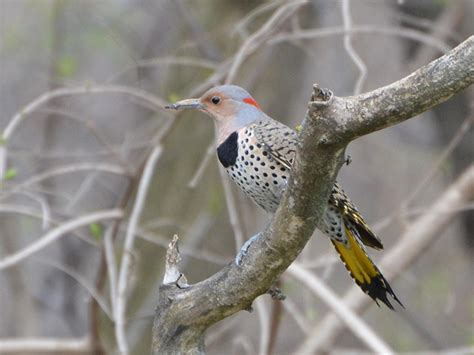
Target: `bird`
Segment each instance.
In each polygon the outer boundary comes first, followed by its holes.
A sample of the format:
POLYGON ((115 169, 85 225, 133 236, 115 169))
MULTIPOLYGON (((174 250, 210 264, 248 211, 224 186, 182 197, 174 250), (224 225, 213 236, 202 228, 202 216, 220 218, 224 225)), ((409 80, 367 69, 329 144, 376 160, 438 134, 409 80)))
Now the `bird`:
MULTIPOLYGON (((229 176, 250 199, 269 213, 273 213, 277 210, 284 191, 287 187, 298 143, 298 135, 296 131, 265 114, 257 101, 244 89, 235 85, 220 85, 207 90, 200 98, 186 99, 166 106, 167 109, 191 109, 203 112, 214 119, 217 134, 216 147, 218 160, 229 176)), ((331 192, 321 226, 317 226, 331 241, 350 275, 359 287, 379 305, 378 299, 390 309, 394 309, 387 295, 403 306, 386 279, 367 253, 366 246, 376 249, 383 249, 383 243, 370 228, 338 182, 335 182, 331 192)))

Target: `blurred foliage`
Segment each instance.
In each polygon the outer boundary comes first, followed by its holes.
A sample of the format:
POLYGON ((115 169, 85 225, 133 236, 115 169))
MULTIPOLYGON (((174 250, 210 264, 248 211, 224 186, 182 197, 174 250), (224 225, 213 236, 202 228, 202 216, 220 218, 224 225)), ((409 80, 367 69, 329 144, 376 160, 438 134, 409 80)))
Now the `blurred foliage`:
POLYGON ((18 174, 18 171, 14 168, 8 168, 5 173, 3 179, 6 181, 14 179, 18 174))
POLYGON ((102 239, 103 235, 103 229, 101 224, 99 223, 93 223, 89 225, 89 231, 92 236, 98 241, 99 241, 102 239))
POLYGON ((66 78, 71 77, 76 73, 77 67, 77 62, 73 57, 69 56, 63 56, 57 61, 57 65, 56 69, 57 73, 58 76, 66 78))

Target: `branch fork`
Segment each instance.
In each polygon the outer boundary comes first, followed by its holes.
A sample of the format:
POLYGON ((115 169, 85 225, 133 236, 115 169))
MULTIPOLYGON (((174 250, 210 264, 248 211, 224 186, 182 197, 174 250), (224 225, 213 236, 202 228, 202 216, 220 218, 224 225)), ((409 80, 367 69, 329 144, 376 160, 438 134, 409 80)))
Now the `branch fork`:
POLYGON ((167 269, 164 281, 178 286, 163 285, 160 290, 153 332, 153 343, 152 348, 154 353, 204 353, 204 334, 207 328, 219 321, 241 310, 247 309, 258 296, 275 290, 271 290, 273 284, 298 256, 310 238, 314 230, 321 222, 331 190, 339 170, 346 160, 344 153, 345 147, 354 139, 404 121, 446 100, 454 94, 474 83, 474 35, 445 55, 403 79, 389 85, 364 94, 343 98, 334 96, 331 91, 315 85, 305 120, 298 136, 300 141, 294 163, 288 188, 270 223, 248 250, 244 262, 241 266, 231 263, 207 279, 191 286, 187 285, 177 266, 180 258, 177 247, 177 237, 173 238, 167 253, 167 269), (180 283, 185 285, 183 290, 178 288, 180 283))

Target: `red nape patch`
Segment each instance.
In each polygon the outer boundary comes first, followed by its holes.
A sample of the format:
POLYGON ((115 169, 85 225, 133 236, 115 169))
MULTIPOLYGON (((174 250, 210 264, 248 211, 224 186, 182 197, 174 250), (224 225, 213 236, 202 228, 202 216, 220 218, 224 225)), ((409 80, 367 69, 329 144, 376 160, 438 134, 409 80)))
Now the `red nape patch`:
POLYGON ((244 99, 243 98, 243 102, 248 103, 246 104, 252 105, 256 107, 260 110, 261 110, 261 107, 260 106, 253 98, 249 97, 244 99))

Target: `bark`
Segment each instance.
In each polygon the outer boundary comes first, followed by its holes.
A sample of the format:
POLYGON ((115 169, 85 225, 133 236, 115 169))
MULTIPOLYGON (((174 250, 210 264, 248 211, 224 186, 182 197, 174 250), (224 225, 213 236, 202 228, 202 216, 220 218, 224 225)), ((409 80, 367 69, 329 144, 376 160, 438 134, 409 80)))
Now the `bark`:
POLYGON ((301 143, 298 150, 288 188, 271 222, 250 247, 241 267, 231 263, 215 274, 198 284, 182 286, 177 282, 164 285, 160 288, 153 331, 152 352, 157 353, 204 353, 204 333, 207 328, 218 321, 241 310, 249 309, 254 299, 267 292, 276 279, 285 271, 303 249, 323 215, 329 195, 337 174, 344 161, 344 152, 348 143, 358 137, 399 123, 433 107, 470 85, 474 82, 474 36, 470 38, 445 55, 397 82, 362 95, 342 98, 333 96, 330 91, 315 86, 299 138, 301 143))

